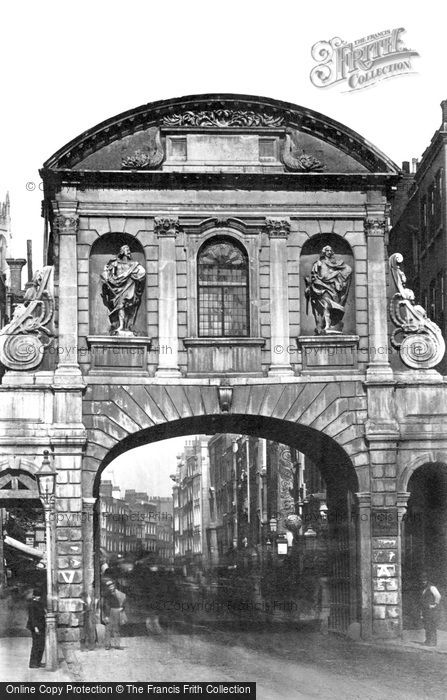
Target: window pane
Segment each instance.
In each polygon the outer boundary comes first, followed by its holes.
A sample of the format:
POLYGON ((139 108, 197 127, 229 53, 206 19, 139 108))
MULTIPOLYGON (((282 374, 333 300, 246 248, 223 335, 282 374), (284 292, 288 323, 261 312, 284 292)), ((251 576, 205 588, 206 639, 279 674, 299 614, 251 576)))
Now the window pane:
POLYGON ((249 334, 248 311, 248 264, 246 254, 231 242, 226 240, 214 240, 202 249, 198 260, 199 314, 199 335, 216 337, 221 336, 245 336, 249 334))

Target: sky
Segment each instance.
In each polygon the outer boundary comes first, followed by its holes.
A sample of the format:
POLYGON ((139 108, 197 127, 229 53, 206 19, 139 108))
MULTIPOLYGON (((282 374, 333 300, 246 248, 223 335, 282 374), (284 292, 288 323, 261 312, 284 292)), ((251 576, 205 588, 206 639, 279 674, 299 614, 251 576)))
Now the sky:
MULTIPOLYGON (((81 0, 61 2, 57 0, 6 0, 2 5, 2 31, 0 51, 2 105, 0 123, 0 199, 10 190, 13 237, 11 255, 24 258, 27 238, 33 241, 35 269, 41 265, 43 224, 40 215, 41 190, 38 169, 55 151, 88 128, 123 111, 156 100, 201 93, 224 92, 259 95, 295 103, 323 113, 357 131, 397 163, 421 156, 441 122, 440 101, 447 98, 447 82, 445 78, 446 7, 431 0, 420 3, 378 1, 371 3, 321 1, 307 4, 298 0, 226 0, 225 4, 201 0, 158 2, 134 0, 125 3, 114 0, 81 0), (383 80, 372 88, 350 92, 345 84, 322 88, 313 85, 309 76, 315 64, 310 51, 316 43, 338 37, 350 43, 374 33, 401 27, 406 30, 402 37, 407 47, 420 54, 411 61, 415 74, 383 80)), ((147 459, 140 458, 132 473, 147 473, 147 459)), ((160 443, 150 460, 166 459, 165 447, 160 443)), ((174 458, 178 445, 169 454, 174 458)))
POLYGON ((150 496, 171 496, 173 484, 170 478, 170 474, 175 474, 177 462, 176 456, 182 453, 185 442, 191 437, 181 437, 162 441, 128 451, 114 460, 102 473, 102 479, 111 479, 114 485, 119 485, 122 495, 126 489, 146 491, 150 496))

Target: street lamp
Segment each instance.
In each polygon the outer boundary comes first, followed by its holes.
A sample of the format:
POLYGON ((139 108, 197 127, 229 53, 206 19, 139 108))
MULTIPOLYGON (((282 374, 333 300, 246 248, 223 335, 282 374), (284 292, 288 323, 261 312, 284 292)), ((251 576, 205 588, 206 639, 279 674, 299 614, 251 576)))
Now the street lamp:
POLYGON ((56 624, 56 614, 54 610, 52 590, 53 586, 52 573, 53 566, 52 557, 51 514, 54 506, 54 502, 56 479, 56 472, 52 470, 49 458, 49 451, 45 449, 41 469, 35 474, 37 482, 39 494, 44 509, 46 536, 46 562, 47 584, 47 601, 45 618, 46 622, 46 635, 45 642, 46 664, 47 669, 53 671, 57 669, 57 647, 56 624))

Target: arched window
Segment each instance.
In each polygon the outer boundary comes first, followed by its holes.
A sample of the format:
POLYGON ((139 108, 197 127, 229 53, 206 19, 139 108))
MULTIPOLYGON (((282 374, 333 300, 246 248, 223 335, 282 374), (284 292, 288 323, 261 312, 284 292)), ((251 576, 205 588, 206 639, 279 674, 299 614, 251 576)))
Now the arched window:
POLYGON ((199 337, 241 337, 249 335, 248 258, 244 250, 229 238, 214 238, 203 245, 198 256, 198 303, 199 337))

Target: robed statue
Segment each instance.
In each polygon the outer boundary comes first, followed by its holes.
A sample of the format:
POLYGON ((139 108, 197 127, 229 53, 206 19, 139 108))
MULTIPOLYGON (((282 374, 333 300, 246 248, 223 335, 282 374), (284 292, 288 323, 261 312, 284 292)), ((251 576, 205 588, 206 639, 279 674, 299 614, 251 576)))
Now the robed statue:
POLYGON ((316 325, 315 331, 316 335, 333 334, 341 334, 343 327, 343 319, 345 312, 345 307, 351 283, 352 273, 352 268, 340 258, 335 256, 333 249, 328 245, 321 250, 319 258, 312 266, 310 278, 306 276, 305 283, 305 295, 307 303, 306 309, 309 314, 309 302, 311 306, 316 325))
POLYGON ((101 275, 102 285, 102 300, 109 311, 110 335, 123 336, 134 336, 133 328, 141 301, 145 283, 146 272, 142 265, 132 259, 129 245, 123 245, 120 249, 118 255, 107 262, 101 275))

